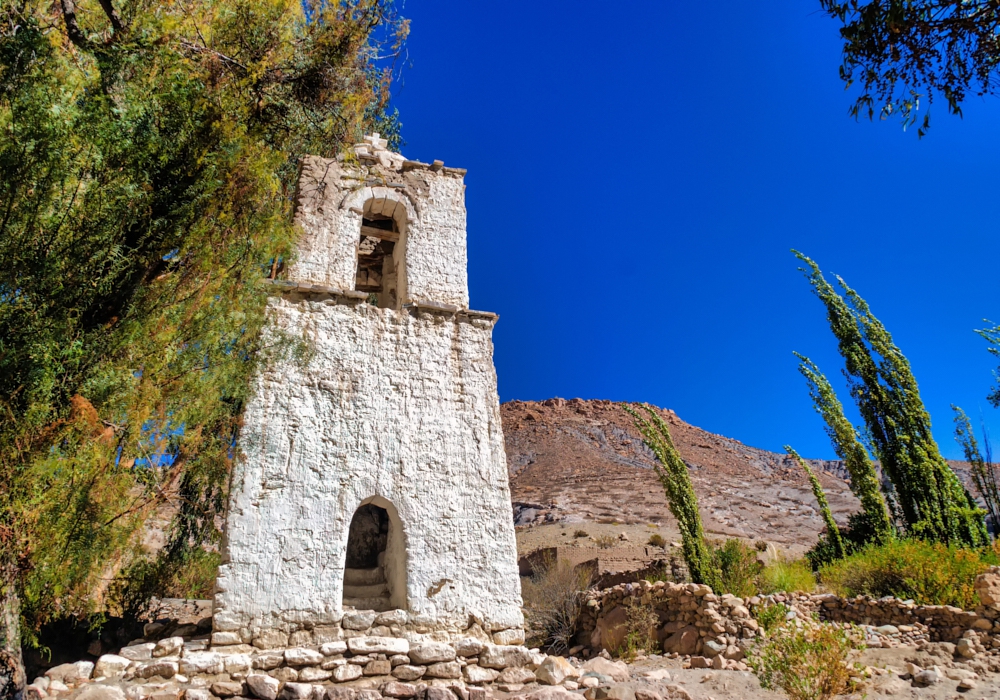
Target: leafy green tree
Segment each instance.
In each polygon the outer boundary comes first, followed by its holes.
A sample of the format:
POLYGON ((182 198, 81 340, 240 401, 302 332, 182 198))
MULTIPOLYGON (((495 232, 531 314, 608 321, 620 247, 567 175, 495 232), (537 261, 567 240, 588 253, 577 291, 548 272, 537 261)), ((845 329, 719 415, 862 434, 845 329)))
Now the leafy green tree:
POLYGON ((799 370, 807 380, 815 409, 821 414, 827 426, 827 432, 837 455, 843 460, 850 477, 850 489, 860 499, 862 508, 861 518, 852 518, 852 535, 862 544, 871 541, 882 543, 888 542, 895 535, 892 519, 874 466, 854 427, 844 414, 843 407, 830 383, 816 365, 806 357, 796 353, 800 361, 799 370))
POLYGON ((805 472, 810 482, 811 487, 818 504, 821 514, 827 529, 826 537, 832 547, 837 558, 844 558, 846 551, 839 528, 832 514, 822 486, 817 477, 807 462, 790 446, 786 445, 784 450, 795 459, 805 472))
POLYGON ((838 276, 838 282, 844 291, 843 297, 826 281, 815 262, 797 251, 792 251, 808 266, 803 271, 817 295, 826 307, 828 320, 845 362, 845 372, 851 383, 851 394, 858 407, 874 452, 892 482, 909 535, 917 538, 975 547, 988 544, 989 540, 982 512, 942 456, 932 434, 930 420, 908 362, 884 327, 871 312, 866 302, 838 276))
POLYGON ((693 582, 710 585, 716 591, 722 591, 722 576, 711 547, 706 541, 696 496, 687 467, 673 443, 668 426, 655 408, 646 403, 639 406, 649 417, 641 415, 632 405, 622 404, 623 409, 633 417, 645 443, 655 455, 658 461, 654 468, 666 494, 670 511, 677 520, 682 538, 682 551, 693 582))
POLYGON ((216 537, 215 517, 222 509, 236 431, 251 375, 281 347, 261 347, 267 294, 260 280, 293 252, 295 234, 290 218, 299 157, 308 153, 333 157, 368 131, 379 130, 398 142, 398 125, 387 111, 391 73, 385 57, 398 52, 408 29, 387 0, 188 0, 152 3, 133 0, 12 0, 0 4, 0 645, 0 665, 18 666, 21 639, 30 644, 46 619, 91 611, 102 580, 141 559, 137 533, 168 492, 179 496, 182 513, 171 532, 170 556, 180 557, 216 537))
POLYGON ((981 451, 968 417, 962 409, 953 405, 956 439, 962 447, 967 461, 970 463, 970 473, 974 484, 983 498, 988 513, 995 526, 1000 524, 1000 482, 997 477, 997 472, 1000 466, 993 462, 989 440, 984 438, 985 448, 985 454, 981 451))
POLYGON ((858 83, 862 92, 850 110, 851 115, 885 118, 898 114, 905 127, 919 122, 918 134, 923 136, 930 125, 928 106, 938 96, 943 97, 949 112, 961 115, 961 104, 971 95, 980 96, 997 94, 1000 45, 996 37, 1000 29, 1000 5, 990 0, 820 0, 821 9, 841 23, 840 34, 844 42, 840 77, 849 86, 858 83))

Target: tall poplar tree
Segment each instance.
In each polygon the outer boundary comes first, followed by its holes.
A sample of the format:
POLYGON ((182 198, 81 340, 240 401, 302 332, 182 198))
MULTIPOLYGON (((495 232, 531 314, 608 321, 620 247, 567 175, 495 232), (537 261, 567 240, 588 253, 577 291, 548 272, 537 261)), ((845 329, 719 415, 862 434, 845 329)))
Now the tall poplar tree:
POLYGON ((857 404, 876 455, 893 484, 909 535, 949 544, 981 546, 989 542, 983 514, 942 456, 931 432, 931 423, 908 362, 884 327, 871 312, 866 302, 838 276, 837 281, 844 291, 843 297, 825 279, 815 262, 797 251, 792 252, 808 266, 803 270, 815 293, 825 305, 830 328, 837 340, 851 386, 851 394, 857 404))
POLYGON ((799 371, 806 378, 815 409, 823 418, 835 452, 843 461, 850 476, 850 488, 861 502, 862 510, 858 517, 852 517, 850 535, 858 545, 870 541, 885 543, 893 537, 894 530, 889 510, 874 466, 854 427, 846 417, 842 405, 829 381, 812 361, 802 355, 795 353, 800 360, 799 371))
POLYGON ((184 504, 171 532, 171 551, 180 556, 217 536, 214 517, 221 511, 236 431, 250 377, 269 356, 259 341, 267 297, 260 280, 293 251, 292 201, 299 157, 308 153, 332 157, 373 129, 398 138, 397 125, 387 111, 391 77, 385 58, 397 53, 408 29, 386 0, 9 0, 0 4, 0 686, 3 694, 16 691, 20 649, 48 619, 91 611, 103 576, 139 558, 137 532, 172 484, 184 504))

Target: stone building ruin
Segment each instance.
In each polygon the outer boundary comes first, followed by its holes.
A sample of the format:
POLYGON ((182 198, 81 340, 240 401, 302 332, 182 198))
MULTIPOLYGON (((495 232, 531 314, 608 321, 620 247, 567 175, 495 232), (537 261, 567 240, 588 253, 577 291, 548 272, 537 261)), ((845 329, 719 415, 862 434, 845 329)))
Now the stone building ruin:
POLYGON ((268 327, 278 336, 304 341, 306 358, 279 361, 261 374, 247 407, 239 441, 245 460, 235 468, 215 603, 213 645, 250 644, 263 649, 359 635, 359 618, 378 634, 405 637, 428 635, 439 641, 474 637, 486 643, 518 644, 523 641, 520 586, 492 348, 494 314, 469 310, 463 170, 406 160, 376 135, 355 146, 352 155, 332 160, 309 156, 301 165, 295 221, 301 228, 298 256, 282 280, 274 280, 268 327))

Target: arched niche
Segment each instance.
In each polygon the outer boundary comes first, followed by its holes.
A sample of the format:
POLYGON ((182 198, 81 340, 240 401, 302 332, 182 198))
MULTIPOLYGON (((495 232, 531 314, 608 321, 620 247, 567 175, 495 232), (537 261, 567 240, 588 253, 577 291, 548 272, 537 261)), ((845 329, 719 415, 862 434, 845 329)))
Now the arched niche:
POLYGON ((382 611, 396 609, 407 609, 406 596, 406 550, 404 533, 397 511, 390 501, 377 495, 362 501, 352 518, 346 546, 342 607, 352 607, 356 609, 382 611))
POLYGON ((405 259, 407 224, 407 211, 404 203, 390 197, 375 195, 366 200, 362 208, 362 218, 358 241, 355 290, 369 293, 379 308, 398 309, 406 296, 406 270, 405 259))

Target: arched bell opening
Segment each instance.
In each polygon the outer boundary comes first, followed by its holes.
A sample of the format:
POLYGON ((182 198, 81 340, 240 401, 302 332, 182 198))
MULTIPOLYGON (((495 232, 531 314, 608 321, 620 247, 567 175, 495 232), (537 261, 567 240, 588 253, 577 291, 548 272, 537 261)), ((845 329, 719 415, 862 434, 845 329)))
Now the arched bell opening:
POLYGON ((363 501, 353 516, 349 530, 345 561, 343 596, 343 607, 352 607, 358 610, 385 611, 395 609, 406 609, 406 583, 405 544, 397 511, 388 500, 376 496, 363 501))
POLYGON ((398 308, 405 295, 405 253, 406 211, 403 203, 382 197, 370 199, 365 202, 358 246, 358 259, 355 290, 369 293, 371 302, 381 308, 398 308))

